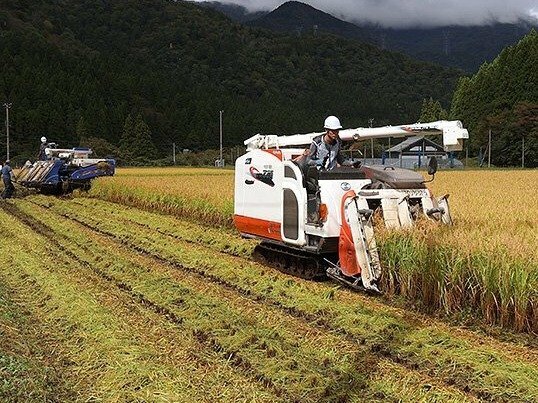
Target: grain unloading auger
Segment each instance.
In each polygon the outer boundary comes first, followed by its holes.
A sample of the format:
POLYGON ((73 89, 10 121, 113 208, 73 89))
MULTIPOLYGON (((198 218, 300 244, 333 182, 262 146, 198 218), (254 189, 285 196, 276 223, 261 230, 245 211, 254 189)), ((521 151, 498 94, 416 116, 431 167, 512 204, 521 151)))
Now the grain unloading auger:
POLYGON ((38 161, 34 163, 27 162, 18 174, 15 181, 26 188, 33 188, 43 193, 50 194, 64 194, 70 192, 74 189, 89 189, 91 184, 91 180, 97 177, 104 176, 112 176, 115 172, 115 159, 108 159, 88 158, 92 151, 88 148, 61 149, 56 147, 55 143, 50 143, 45 150, 46 159, 38 161))
MULTIPOLYGON (((319 279, 328 276, 354 288, 371 292, 379 292, 378 285, 381 269, 374 233, 373 218, 380 215, 388 228, 410 227, 419 216, 445 224, 452 224, 447 196, 436 198, 426 187, 422 175, 414 171, 386 166, 338 167, 328 172, 301 162, 302 156, 314 138, 325 133, 311 133, 287 136, 257 134, 245 141, 247 152, 236 160, 235 177, 234 222, 242 236, 262 240, 255 252, 261 257, 272 262, 282 271, 308 279, 319 279)), ((341 141, 355 141, 364 139, 442 134, 445 151, 462 151, 463 140, 468 138, 468 133, 459 121, 439 121, 429 123, 340 130, 341 141)), ((430 172, 435 173, 436 163, 433 158, 430 162, 430 172)))

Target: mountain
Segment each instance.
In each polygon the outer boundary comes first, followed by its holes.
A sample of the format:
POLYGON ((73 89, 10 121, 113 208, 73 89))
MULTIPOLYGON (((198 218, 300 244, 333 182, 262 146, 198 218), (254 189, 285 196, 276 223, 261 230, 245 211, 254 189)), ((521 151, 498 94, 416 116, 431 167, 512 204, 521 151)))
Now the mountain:
POLYGON ((12 154, 18 161, 33 157, 42 135, 64 146, 74 146, 90 136, 108 142, 111 147, 121 147, 129 138, 127 119, 138 120, 163 155, 171 152, 172 145, 196 150, 219 147, 219 110, 224 110, 224 146, 238 145, 254 133, 300 133, 318 128, 328 114, 337 114, 348 127, 367 125, 368 117, 380 124, 396 124, 416 121, 419 115, 423 98, 433 98, 448 106, 459 72, 434 65, 415 61, 401 54, 385 51, 368 44, 327 35, 298 37, 243 26, 231 21, 220 13, 188 2, 159 0, 112 0, 97 3, 92 0, 42 0, 37 3, 30 0, 3 0, 0 4, 0 98, 13 103, 10 112, 12 154))
POLYGON ((486 149, 490 130, 492 139, 492 163, 499 166, 521 166, 522 151, 524 146, 526 155, 525 159, 527 167, 538 167, 538 68, 538 33, 534 29, 515 45, 505 49, 490 63, 485 63, 474 76, 460 79, 453 98, 451 114, 463 120, 473 135, 470 141, 471 153, 486 149))
POLYGON ((299 35, 309 33, 314 34, 318 32, 326 32, 352 39, 367 40, 373 42, 374 38, 370 37, 370 33, 356 25, 348 22, 343 21, 302 2, 292 1, 288 1, 269 13, 255 19, 251 19, 247 24, 253 26, 280 32, 290 32, 299 35))
MULTIPOLYGON (((247 24, 279 32, 287 32, 293 34, 311 34, 315 31, 330 33, 352 39, 367 41, 385 49, 399 51, 417 59, 434 62, 446 66, 459 68, 467 72, 476 72, 482 63, 493 60, 504 47, 514 44, 538 24, 522 20, 514 24, 492 22, 482 26, 450 26, 435 28, 391 29, 369 24, 354 24, 341 20, 304 3, 289 0, 271 12, 257 17, 250 15, 247 24)), ((231 11, 234 6, 220 4, 219 9, 231 18, 236 19, 231 11)), ((220 2, 212 2, 214 8, 220 2)))
POLYGON ((506 47, 514 44, 529 32, 533 25, 528 22, 522 20, 516 24, 498 23, 493 23, 481 26, 449 26, 437 28, 411 29, 395 29, 373 28, 367 29, 371 36, 380 47, 402 52, 417 59, 430 61, 447 66, 456 67, 468 72, 475 72, 485 62, 490 62, 506 47))

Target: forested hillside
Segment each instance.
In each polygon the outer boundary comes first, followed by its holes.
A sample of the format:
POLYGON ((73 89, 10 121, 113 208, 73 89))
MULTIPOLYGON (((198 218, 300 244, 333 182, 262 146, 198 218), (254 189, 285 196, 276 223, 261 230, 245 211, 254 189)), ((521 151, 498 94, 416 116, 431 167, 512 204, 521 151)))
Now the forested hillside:
POLYGON ((219 110, 224 110, 224 145, 241 144, 243 139, 257 132, 293 133, 318 128, 328 113, 339 115, 346 126, 367 125, 367 118, 374 118, 377 124, 410 122, 418 119, 422 99, 432 97, 447 106, 459 73, 360 43, 328 35, 295 37, 271 33, 237 25, 219 13, 187 2, 120 0, 101 2, 86 0, 44 0, 38 3, 28 0, 2 0, 0 9, 0 99, 11 102, 12 157, 21 161, 33 155, 42 134, 64 146, 78 145, 80 139, 97 138, 107 140, 101 148, 112 150, 131 134, 123 130, 127 118, 147 124, 140 130, 150 135, 161 156, 171 152, 172 141, 180 148, 203 149, 218 146, 219 110))
POLYGON ((388 49, 400 51, 416 59, 431 61, 446 66, 457 67, 469 73, 475 73, 483 63, 492 61, 505 47, 515 44, 531 30, 532 25, 524 20, 514 23, 493 23, 481 26, 451 26, 431 28, 401 29, 372 28, 371 35, 379 46, 388 49))
POLYGON ((504 47, 514 44, 538 24, 523 19, 515 23, 501 23, 493 21, 481 26, 463 26, 388 28, 376 25, 357 22, 353 24, 334 17, 307 4, 295 1, 288 1, 272 11, 264 14, 260 12, 249 14, 245 8, 232 4, 225 4, 217 2, 206 2, 206 6, 221 11, 236 21, 245 22, 249 25, 266 28, 278 32, 287 32, 298 35, 316 32, 328 32, 345 37, 367 41, 383 48, 402 52, 416 59, 430 61, 447 66, 456 67, 468 72, 476 72, 482 63, 493 60, 504 47))
POLYGON ((492 164, 521 166, 522 154, 522 147, 525 147, 525 166, 538 167, 538 33, 534 30, 516 45, 505 49, 492 63, 484 64, 474 76, 460 79, 452 103, 452 116, 462 119, 472 134, 470 141, 471 152, 485 151, 488 143, 488 131, 492 130, 492 164))
POLYGON ((211 8, 219 11, 223 13, 229 17, 233 20, 243 23, 254 19, 262 17, 268 13, 268 11, 255 11, 251 12, 243 6, 237 4, 221 3, 217 1, 205 1, 201 2, 197 2, 197 4, 203 7, 211 8))

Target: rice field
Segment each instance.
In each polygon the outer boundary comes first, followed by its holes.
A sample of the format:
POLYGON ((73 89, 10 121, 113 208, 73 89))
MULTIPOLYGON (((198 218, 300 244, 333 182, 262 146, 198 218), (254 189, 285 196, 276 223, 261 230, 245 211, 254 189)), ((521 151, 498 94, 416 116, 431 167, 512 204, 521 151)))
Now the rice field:
POLYGON ((538 171, 439 172, 433 185, 436 193, 449 193, 456 226, 444 229, 422 225, 410 232, 379 232, 387 294, 381 298, 369 297, 328 282, 311 282, 288 276, 251 259, 255 242, 241 239, 230 226, 233 209, 233 172, 220 169, 120 169, 116 177, 96 181, 89 194, 80 193, 69 199, 34 195, 0 202, 0 265, 0 401, 46 401, 251 402, 492 401, 521 402, 538 401, 537 284, 538 171))
MULTIPOLYGON (((420 304, 423 310, 460 315, 469 310, 489 324, 497 324, 520 331, 538 331, 538 171, 467 171, 439 172, 431 188, 437 195, 448 194, 456 225, 449 228, 433 227, 426 225, 412 232, 380 233, 378 238, 386 275, 383 280, 384 290, 390 295, 397 295, 420 304)), ((113 179, 96 183, 90 193, 93 197, 210 223, 216 226, 232 227, 233 201, 233 172, 215 169, 200 171, 200 175, 193 174, 193 169, 154 169, 147 177, 142 169, 128 169, 113 179)))

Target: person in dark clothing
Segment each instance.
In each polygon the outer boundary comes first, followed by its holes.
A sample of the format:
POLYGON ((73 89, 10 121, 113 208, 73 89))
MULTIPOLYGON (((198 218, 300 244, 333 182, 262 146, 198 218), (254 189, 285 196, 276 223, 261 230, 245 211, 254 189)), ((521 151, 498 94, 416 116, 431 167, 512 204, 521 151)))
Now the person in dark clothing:
POLYGON ((45 153, 45 149, 46 149, 48 145, 46 137, 42 137, 41 140, 40 148, 38 158, 38 160, 43 161, 47 160, 46 154, 45 153))
POLYGON ((1 173, 2 178, 4 185, 4 190, 1 196, 4 199, 11 198, 15 190, 15 188, 12 182, 13 171, 10 165, 10 161, 8 159, 2 168, 1 173))
POLYGON ((339 132, 342 127, 338 118, 334 116, 330 116, 325 119, 324 129, 326 130, 325 134, 315 137, 312 142, 309 152, 308 165, 328 170, 331 170, 338 166, 341 166, 344 162, 344 158, 341 152, 342 143, 339 137, 339 132))
POLYGON ((308 154, 307 161, 307 167, 311 167, 315 166, 318 170, 331 170, 335 168, 344 166, 357 168, 361 165, 360 161, 352 159, 346 159, 342 153, 342 141, 338 135, 342 127, 339 120, 336 116, 330 116, 326 118, 324 125, 325 133, 313 138, 308 154))

